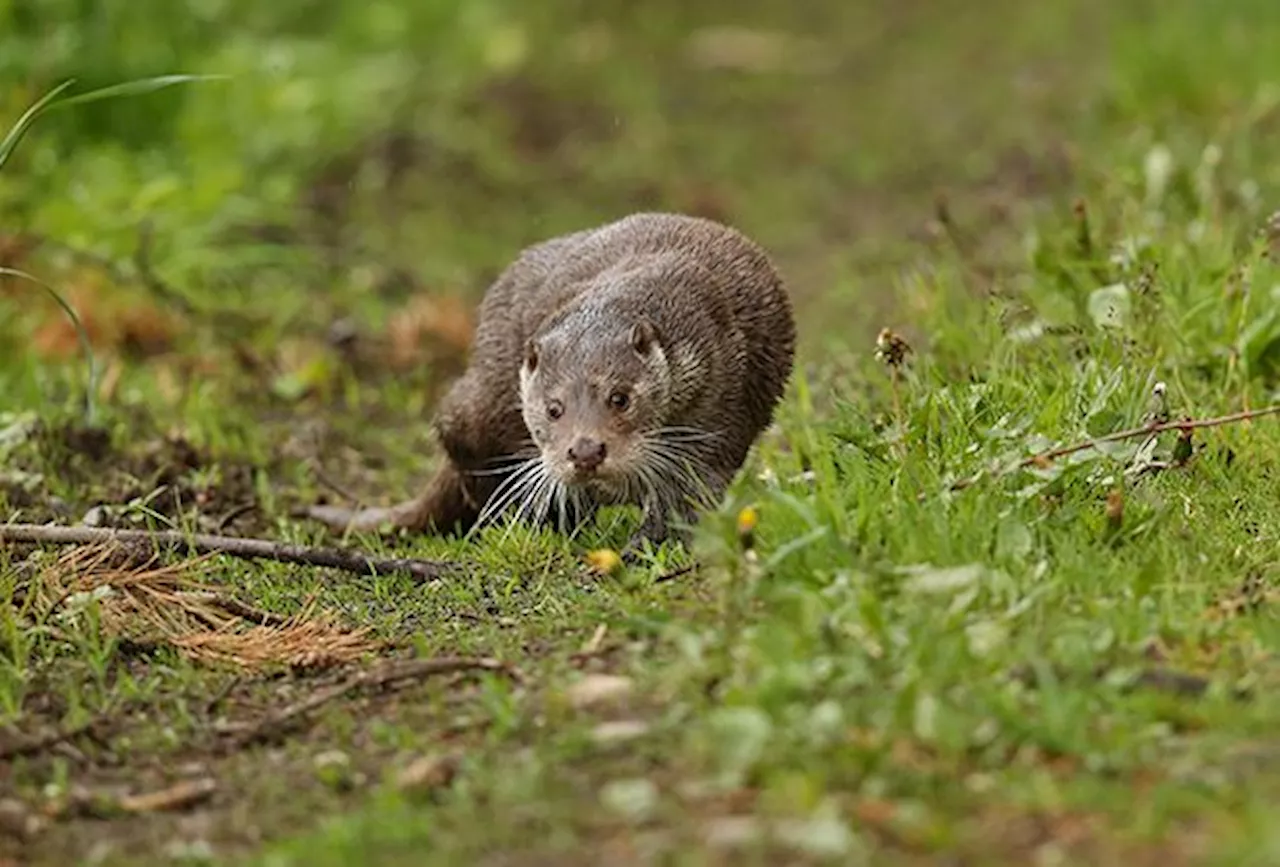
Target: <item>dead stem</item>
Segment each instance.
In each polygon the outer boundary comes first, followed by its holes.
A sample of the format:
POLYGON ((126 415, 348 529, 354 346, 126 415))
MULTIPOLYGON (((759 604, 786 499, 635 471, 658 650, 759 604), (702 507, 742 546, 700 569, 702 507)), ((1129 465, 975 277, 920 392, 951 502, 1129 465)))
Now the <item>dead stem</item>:
MULTIPOLYGON (((993 474, 998 476, 1031 466, 1042 466, 1056 459, 1107 443, 1121 441, 1173 430, 1184 432, 1246 421, 1261 417, 1280 413, 1280 404, 1205 419, 1185 419, 1127 429, 1073 444, 1044 451, 1023 459, 1011 467, 993 474)), ((985 474, 979 473, 952 483, 948 489, 952 491, 964 489, 978 482, 985 474)))

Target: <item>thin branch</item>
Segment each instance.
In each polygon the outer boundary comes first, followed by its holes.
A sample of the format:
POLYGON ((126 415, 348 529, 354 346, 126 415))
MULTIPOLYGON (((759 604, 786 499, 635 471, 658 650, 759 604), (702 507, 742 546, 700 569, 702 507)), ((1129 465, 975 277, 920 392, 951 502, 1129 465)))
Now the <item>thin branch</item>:
POLYGON ((489 658, 442 657, 430 659, 412 659, 395 661, 374 669, 362 672, 335 686, 319 691, 304 699, 286 707, 237 732, 233 729, 233 746, 242 747, 273 738, 298 720, 325 705, 370 687, 382 687, 399 681, 424 679, 431 676, 473 670, 495 671, 504 673, 518 681, 522 679, 518 671, 506 663, 489 658))
POLYGON ((20 542, 77 545, 116 543, 149 545, 158 552, 164 550, 184 552, 190 554, 223 554, 244 559, 263 559, 337 569, 359 574, 381 574, 404 573, 423 581, 439 580, 460 565, 452 562, 407 558, 379 558, 339 549, 302 546, 266 540, 198 534, 187 534, 176 531, 153 531, 23 524, 0 525, 0 542, 20 542))
MULTIPOLYGON (((1092 448, 1101 444, 1126 440, 1168 431, 1185 431, 1215 427, 1280 413, 1280 404, 1263 408, 1204 419, 1185 419, 1131 428, 1073 444, 1044 451, 1023 459, 1014 465, 995 474, 1000 475, 1035 465, 1043 465, 1059 458, 1092 448)), ((952 483, 948 489, 953 491, 967 488, 981 479, 984 474, 980 473, 952 483)))
POLYGON ((119 809, 127 813, 147 813, 182 810, 196 805, 212 797, 218 791, 218 782, 212 778, 206 777, 193 780, 185 780, 160 790, 120 797, 116 803, 119 809))

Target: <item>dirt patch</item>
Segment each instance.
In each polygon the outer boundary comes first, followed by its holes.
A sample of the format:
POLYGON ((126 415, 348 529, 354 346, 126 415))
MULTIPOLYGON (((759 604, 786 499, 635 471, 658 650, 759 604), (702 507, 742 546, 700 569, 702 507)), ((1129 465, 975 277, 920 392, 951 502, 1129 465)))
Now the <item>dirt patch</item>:
POLYGON ((254 481, 254 466, 242 461, 226 461, 197 446, 180 433, 158 433, 150 420, 135 413, 121 423, 108 426, 89 426, 78 420, 52 421, 31 419, 21 431, 16 421, 9 455, 0 484, 0 492, 23 521, 83 521, 94 526, 135 526, 142 516, 159 517, 178 524, 193 518, 204 531, 249 530, 265 526, 254 481), (53 496, 46 480, 54 479, 64 496, 53 496), (126 440, 125 429, 134 431, 126 440))
POLYGON ((446 772, 401 778, 413 760, 462 748, 484 734, 486 718, 468 711, 477 696, 473 666, 423 659, 392 659, 369 668, 343 668, 319 677, 288 676, 271 678, 209 675, 183 693, 166 695, 144 705, 131 705, 65 732, 31 721, 22 735, 31 748, 11 750, 0 779, 0 802, 20 817, 21 833, 0 834, 0 855, 25 864, 59 864, 89 856, 115 863, 184 851, 235 852, 313 825, 315 815, 331 812, 379 785, 414 786, 421 792, 450 785, 446 772), (378 735, 389 725, 411 726, 429 753, 416 752, 378 735), (402 678, 369 676, 390 666, 414 676, 402 678), (36 790, 36 782, 61 777, 68 783, 36 790))

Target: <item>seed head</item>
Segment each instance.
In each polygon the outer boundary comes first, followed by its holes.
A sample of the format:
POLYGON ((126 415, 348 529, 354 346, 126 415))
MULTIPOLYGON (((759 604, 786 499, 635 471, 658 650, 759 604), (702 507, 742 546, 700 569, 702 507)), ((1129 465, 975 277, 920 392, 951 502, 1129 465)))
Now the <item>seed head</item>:
POLYGON ((892 368, 897 368, 902 366, 908 354, 912 353, 912 348, 902 336, 885 327, 879 333, 877 339, 876 358, 882 363, 892 368))

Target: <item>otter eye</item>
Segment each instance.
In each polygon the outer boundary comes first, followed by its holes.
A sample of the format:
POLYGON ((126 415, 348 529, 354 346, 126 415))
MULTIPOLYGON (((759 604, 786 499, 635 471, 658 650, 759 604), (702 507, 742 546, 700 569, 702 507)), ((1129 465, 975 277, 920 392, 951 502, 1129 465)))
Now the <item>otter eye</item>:
POLYGON ((563 405, 557 401, 552 401, 547 406, 547 414, 550 419, 555 420, 559 419, 563 414, 564 410, 563 405))
POLYGON ((630 404, 630 397, 624 392, 620 391, 616 391, 611 393, 608 399, 611 406, 618 410, 624 410, 628 408, 630 404))

